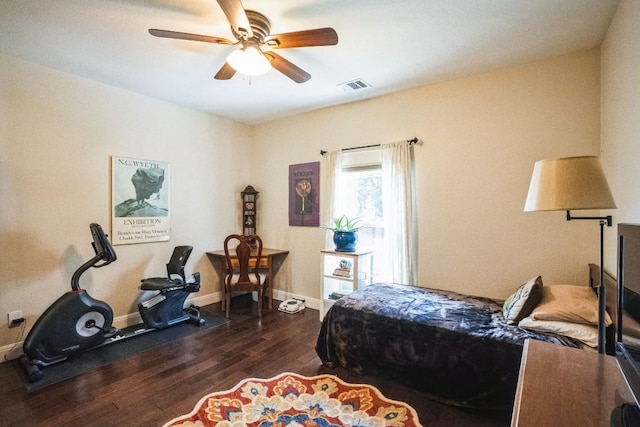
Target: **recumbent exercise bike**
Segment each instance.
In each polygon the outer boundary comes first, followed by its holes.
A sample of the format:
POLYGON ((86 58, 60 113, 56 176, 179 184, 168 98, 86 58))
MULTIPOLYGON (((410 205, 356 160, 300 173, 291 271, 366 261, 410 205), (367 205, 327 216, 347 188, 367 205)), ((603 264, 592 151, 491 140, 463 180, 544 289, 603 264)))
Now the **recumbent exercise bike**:
POLYGON ((184 268, 193 248, 189 246, 176 246, 167 267, 167 278, 159 277, 142 279, 140 289, 144 291, 156 291, 153 296, 138 304, 138 309, 144 323, 142 327, 126 333, 112 326, 113 318, 112 308, 105 302, 92 298, 79 284, 80 276, 91 267, 101 268, 117 260, 117 256, 100 225, 92 223, 90 227, 95 255, 76 270, 71 278, 71 290, 63 295, 50 306, 34 324, 23 344, 23 352, 20 361, 29 382, 36 382, 44 377, 39 368, 61 362, 75 354, 146 333, 188 321, 200 327, 205 322, 196 306, 184 307, 185 301, 190 293, 198 292, 200 288, 200 272, 185 278, 184 268))

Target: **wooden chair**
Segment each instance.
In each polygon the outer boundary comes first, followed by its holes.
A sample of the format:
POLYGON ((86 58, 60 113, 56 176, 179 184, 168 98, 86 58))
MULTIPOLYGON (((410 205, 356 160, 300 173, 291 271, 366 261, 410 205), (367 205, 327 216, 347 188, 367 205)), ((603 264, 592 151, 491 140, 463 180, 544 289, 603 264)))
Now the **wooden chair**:
POLYGON ((224 286, 225 308, 226 319, 230 317, 230 301, 232 292, 258 292, 258 316, 262 317, 263 296, 268 278, 266 273, 260 273, 260 269, 263 243, 260 237, 254 234, 250 235, 243 235, 233 234, 226 237, 224 244, 224 248, 227 268, 224 286), (234 249, 231 247, 236 240, 238 242, 235 248, 235 255, 229 251, 234 249))

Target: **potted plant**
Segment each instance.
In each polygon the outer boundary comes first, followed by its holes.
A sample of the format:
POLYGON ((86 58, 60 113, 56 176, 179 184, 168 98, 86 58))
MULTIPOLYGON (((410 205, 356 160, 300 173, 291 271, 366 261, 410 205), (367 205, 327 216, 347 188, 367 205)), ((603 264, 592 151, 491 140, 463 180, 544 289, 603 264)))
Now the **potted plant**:
POLYGON ((346 215, 334 218, 332 226, 325 226, 326 229, 333 231, 333 239, 335 246, 335 251, 340 252, 355 252, 356 248, 355 248, 358 238, 357 231, 365 227, 360 226, 360 219, 356 218, 349 219, 346 215))

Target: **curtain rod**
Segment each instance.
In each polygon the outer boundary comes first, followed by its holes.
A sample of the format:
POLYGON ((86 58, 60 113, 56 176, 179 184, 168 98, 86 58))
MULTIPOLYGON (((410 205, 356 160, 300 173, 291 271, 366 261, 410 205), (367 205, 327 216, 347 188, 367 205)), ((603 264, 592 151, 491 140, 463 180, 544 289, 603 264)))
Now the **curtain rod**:
MULTIPOLYGON (((382 145, 380 144, 373 144, 371 145, 367 145, 363 146, 353 147, 341 149, 342 152, 356 150, 370 148, 379 147, 382 145)), ((424 142, 416 137, 413 138, 405 141, 407 142, 411 145, 422 145, 423 143, 424 142)), ((320 152, 321 156, 323 156, 328 152, 325 150, 321 150, 320 152)))

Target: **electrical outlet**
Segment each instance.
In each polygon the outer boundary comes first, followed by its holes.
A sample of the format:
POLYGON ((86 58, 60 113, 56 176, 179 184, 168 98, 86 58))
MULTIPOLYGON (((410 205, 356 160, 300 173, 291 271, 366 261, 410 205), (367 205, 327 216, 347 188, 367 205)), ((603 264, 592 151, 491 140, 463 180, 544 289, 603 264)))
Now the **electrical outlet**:
POLYGON ((16 310, 8 313, 8 326, 11 327, 17 326, 22 323, 23 319, 23 314, 21 310, 16 310))

